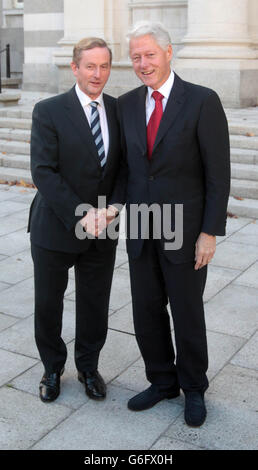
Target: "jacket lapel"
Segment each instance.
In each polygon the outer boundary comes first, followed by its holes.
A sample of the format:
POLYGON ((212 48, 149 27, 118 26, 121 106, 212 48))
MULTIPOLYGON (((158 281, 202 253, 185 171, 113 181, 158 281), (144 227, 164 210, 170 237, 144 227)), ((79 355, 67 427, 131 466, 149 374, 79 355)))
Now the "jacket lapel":
POLYGON ((135 95, 136 99, 134 103, 132 103, 133 111, 131 115, 131 119, 135 119, 135 126, 137 131, 138 137, 138 142, 140 143, 143 155, 145 155, 147 151, 147 144, 146 121, 146 87, 142 85, 138 90, 137 94, 135 95))
POLYGON ((83 143, 85 148, 85 152, 89 153, 96 161, 100 168, 101 167, 99 158, 96 147, 89 124, 87 118, 78 98, 76 94, 75 87, 73 87, 67 94, 68 97, 66 106, 67 114, 73 125, 79 134, 83 143))
POLYGON ((105 94, 103 94, 103 98, 105 109, 107 120, 108 129, 109 135, 109 145, 106 164, 104 170, 104 174, 105 174, 110 163, 112 152, 112 150, 114 146, 114 129, 115 123, 114 108, 110 106, 109 102, 108 101, 108 96, 105 94))
POLYGON ((164 136, 168 130, 174 123, 178 114, 182 108, 186 98, 185 93, 183 82, 175 73, 175 79, 165 110, 162 117, 154 145, 153 152, 164 136))

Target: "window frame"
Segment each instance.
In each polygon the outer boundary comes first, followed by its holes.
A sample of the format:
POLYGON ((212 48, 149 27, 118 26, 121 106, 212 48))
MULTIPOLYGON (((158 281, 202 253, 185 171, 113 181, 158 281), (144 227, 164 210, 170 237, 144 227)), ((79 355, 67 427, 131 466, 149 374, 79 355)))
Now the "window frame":
POLYGON ((24 1, 13 0, 13 7, 17 9, 23 9, 24 7, 24 1))

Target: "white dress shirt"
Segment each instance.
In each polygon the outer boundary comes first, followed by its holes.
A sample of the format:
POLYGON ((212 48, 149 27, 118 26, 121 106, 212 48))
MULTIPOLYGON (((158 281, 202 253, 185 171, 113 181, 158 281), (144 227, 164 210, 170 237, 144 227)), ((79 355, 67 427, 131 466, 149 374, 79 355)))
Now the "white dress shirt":
MULTIPOLYGON (((169 77, 165 83, 157 90, 156 91, 160 92, 164 97, 162 101, 163 108, 163 112, 164 112, 168 99, 174 83, 174 71, 173 73, 172 69, 169 77)), ((151 116, 151 115, 155 108, 155 101, 153 97, 151 96, 154 90, 150 87, 148 87, 148 91, 146 97, 146 125, 147 125, 151 116)))
POLYGON ((81 90, 76 82, 75 89, 76 93, 81 104, 83 108, 88 121, 90 127, 91 123, 91 111, 92 109, 90 105, 91 102, 94 101, 98 102, 98 106, 97 108, 99 113, 101 130, 103 142, 104 144, 105 156, 107 156, 109 148, 109 136, 107 118, 104 103, 103 96, 102 92, 97 98, 93 100, 81 90))

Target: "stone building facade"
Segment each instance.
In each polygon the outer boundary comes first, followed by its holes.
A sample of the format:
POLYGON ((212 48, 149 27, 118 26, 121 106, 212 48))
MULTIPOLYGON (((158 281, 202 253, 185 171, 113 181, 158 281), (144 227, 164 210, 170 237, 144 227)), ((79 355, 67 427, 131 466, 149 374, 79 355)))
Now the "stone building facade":
MULTIPOLYGON (((24 43, 23 20, 23 1, 19 0, 0 0, 0 50, 5 48, 6 44, 10 44, 11 50, 11 69, 13 78, 18 78, 22 76, 24 59, 24 43)), ((6 61, 5 54, 1 54, 1 63, 2 75, 6 77, 6 61)))
MULTIPOLYGON (((184 79, 211 87, 218 92, 225 106, 239 107, 257 105, 258 101, 258 0, 93 0, 23 0, 24 16, 23 29, 24 45, 23 88, 27 90, 42 90, 52 92, 61 92, 66 90, 75 82, 70 67, 73 45, 81 38, 87 36, 97 36, 105 38, 113 50, 114 55, 113 70, 106 90, 116 96, 138 85, 138 80, 132 72, 125 36, 128 29, 134 22, 144 19, 157 20, 163 22, 170 32, 174 49, 173 68, 184 79)), ((13 2, 13 7, 16 0, 0 0, 0 2, 13 2)))

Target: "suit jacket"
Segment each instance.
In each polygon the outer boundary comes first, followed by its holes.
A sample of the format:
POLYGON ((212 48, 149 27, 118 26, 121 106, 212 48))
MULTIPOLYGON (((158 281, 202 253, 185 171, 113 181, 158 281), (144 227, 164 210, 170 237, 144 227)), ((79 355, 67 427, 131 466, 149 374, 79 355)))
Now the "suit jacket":
MULTIPOLYGON (((163 251, 172 262, 179 263, 194 260, 196 240, 201 231, 214 235, 225 235, 226 214, 230 185, 230 166, 228 124, 219 98, 213 90, 184 81, 175 74, 175 80, 158 131, 153 150, 151 162, 147 158, 146 117, 145 103, 147 90, 144 85, 118 98, 118 106, 124 152, 123 164, 120 169, 120 174, 111 199, 111 203, 127 203, 127 228, 128 234, 127 247, 129 255, 135 258, 140 255, 143 244, 143 227, 139 222, 139 239, 130 239, 130 219, 129 204, 157 204, 161 207, 165 204, 171 204, 171 229, 174 230, 175 217, 174 212, 175 204, 183 204, 183 244, 180 249, 163 251)), ((161 242, 164 250, 165 237, 162 236, 161 242)))
MULTIPOLYGON (((104 172, 101 167, 97 150, 86 116, 73 87, 69 92, 41 101, 35 105, 32 120, 31 143, 31 167, 32 177, 38 191, 32 203, 29 218, 28 229, 31 233, 31 241, 37 245, 50 250, 78 253, 86 250, 93 241, 89 239, 79 240, 75 235, 75 225, 84 215, 76 216, 75 211, 78 205, 84 203, 97 207, 98 201, 98 196, 110 197, 116 176, 121 155, 119 129, 116 111, 116 99, 105 94, 103 95, 109 130, 109 150, 104 172)), ((100 250, 112 249, 118 241, 99 239, 95 243, 100 250)))

